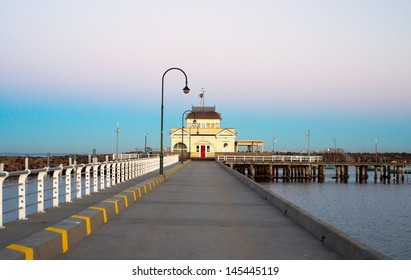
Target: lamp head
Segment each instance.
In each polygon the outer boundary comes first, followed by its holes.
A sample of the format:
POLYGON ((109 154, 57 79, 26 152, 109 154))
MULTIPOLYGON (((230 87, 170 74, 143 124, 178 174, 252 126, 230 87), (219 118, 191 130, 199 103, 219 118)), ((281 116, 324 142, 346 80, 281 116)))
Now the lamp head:
POLYGON ((191 91, 190 90, 187 85, 183 88, 183 92, 186 94, 187 94, 191 91))

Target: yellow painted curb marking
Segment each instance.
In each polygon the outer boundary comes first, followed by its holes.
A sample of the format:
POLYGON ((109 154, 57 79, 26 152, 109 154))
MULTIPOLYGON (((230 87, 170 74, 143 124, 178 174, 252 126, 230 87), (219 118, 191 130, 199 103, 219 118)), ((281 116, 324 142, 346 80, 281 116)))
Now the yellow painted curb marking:
POLYGON ((103 218, 104 216, 103 220, 104 218, 104 223, 107 223, 107 213, 105 208, 100 207, 96 207, 92 206, 93 207, 89 207, 89 209, 98 210, 103 212, 103 218))
POLYGON ((116 216, 118 213, 118 201, 110 200, 103 200, 103 202, 114 203, 115 205, 116 216))
POLYGON ((140 188, 143 186, 134 186, 136 187, 131 187, 136 190, 137 190, 139 194, 139 198, 142 198, 142 194, 140 188))
POLYGON ((6 247, 6 248, 22 252, 25 254, 25 260, 33 260, 34 258, 34 252, 33 248, 28 247, 21 245, 15 244, 11 244, 6 247))
POLYGON ((147 190, 146 185, 143 185, 144 189, 144 193, 147 194, 147 190))
POLYGON ((62 249, 63 253, 64 253, 68 251, 68 241, 67 230, 52 227, 48 227, 44 230, 60 233, 62 237, 62 249))
POLYGON ((70 217, 75 218, 76 218, 85 220, 86 222, 86 229, 87 235, 90 235, 91 233, 91 221, 90 217, 77 215, 74 215, 70 217))
POLYGON ((120 197, 124 198, 126 208, 128 208, 128 200, 127 196, 123 195, 115 195, 113 196, 120 197))
POLYGON ((134 190, 125 190, 125 192, 132 192, 134 197, 134 201, 136 201, 137 200, 136 195, 136 191, 134 190))

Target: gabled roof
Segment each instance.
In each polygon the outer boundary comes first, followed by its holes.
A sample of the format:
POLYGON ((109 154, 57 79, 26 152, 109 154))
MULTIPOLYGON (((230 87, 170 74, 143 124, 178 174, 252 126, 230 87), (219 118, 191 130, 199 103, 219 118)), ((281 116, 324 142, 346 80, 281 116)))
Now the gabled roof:
POLYGON ((237 134, 233 132, 228 129, 224 129, 222 130, 215 135, 218 137, 235 137, 237 134))
MULTIPOLYGON (((180 127, 179 129, 175 130, 175 131, 170 133, 170 136, 173 137, 181 137, 182 133, 182 131, 180 127)), ((189 133, 187 131, 185 127, 183 135, 184 134, 183 138, 184 137, 189 137, 189 133)))

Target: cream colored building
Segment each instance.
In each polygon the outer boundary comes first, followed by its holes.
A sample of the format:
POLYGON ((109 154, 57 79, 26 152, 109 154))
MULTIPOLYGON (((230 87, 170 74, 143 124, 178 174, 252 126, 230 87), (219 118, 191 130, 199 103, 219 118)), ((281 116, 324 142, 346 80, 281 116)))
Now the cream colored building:
POLYGON ((216 152, 235 152, 235 138, 237 135, 234 128, 221 128, 221 115, 215 111, 215 106, 210 107, 196 106, 192 106, 192 112, 188 113, 186 119, 187 124, 185 128, 173 128, 170 134, 171 140, 171 147, 172 151, 181 153, 181 149, 183 149, 185 159, 191 154, 191 158, 214 158, 216 152))

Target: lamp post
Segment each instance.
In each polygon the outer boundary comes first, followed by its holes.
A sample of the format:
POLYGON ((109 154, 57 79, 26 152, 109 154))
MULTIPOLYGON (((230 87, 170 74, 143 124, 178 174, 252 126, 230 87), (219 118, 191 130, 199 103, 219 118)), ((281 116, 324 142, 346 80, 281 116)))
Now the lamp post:
POLYGON ((275 153, 275 143, 277 140, 274 136, 273 141, 273 151, 271 152, 275 153))
POLYGON ((306 133, 307 138, 308 136, 308 157, 310 157, 310 132, 309 128, 307 132, 306 133))
POLYGON ((118 153, 119 153, 118 149, 119 143, 118 145, 119 139, 119 134, 121 131, 119 125, 119 123, 117 123, 116 132, 116 160, 118 160, 118 153))
POLYGON ((147 151, 147 139, 148 133, 145 133, 145 141, 144 152, 146 155, 147 151))
MULTIPOLYGON (((184 115, 188 112, 194 113, 193 114, 195 119, 196 118, 195 115, 195 113, 190 110, 186 110, 182 115, 182 124, 181 128, 182 132, 182 136, 181 153, 181 160, 180 160, 182 164, 184 161, 183 157, 184 153, 183 150, 184 142, 183 138, 184 132, 184 115)), ((190 140, 191 138, 191 133, 190 134, 190 140)), ((194 120, 193 123, 194 123, 194 121, 196 122, 196 120, 194 120)), ((190 130, 191 131, 191 127, 190 130)))
POLYGON ((375 161, 378 162, 378 141, 376 137, 375 142, 375 161))
POLYGON ((334 162, 336 162, 337 147, 336 141, 335 137, 333 140, 334 144, 334 162))
MULTIPOLYGON (((190 131, 189 142, 189 155, 191 159, 191 129, 193 126, 197 127, 197 123, 196 119, 194 119, 190 127, 190 131)), ((198 128, 197 130, 197 135, 198 133, 198 128)))
POLYGON ((164 164, 163 161, 164 157, 163 150, 163 133, 164 119, 163 121, 164 115, 164 78, 167 73, 172 70, 178 70, 182 72, 184 74, 185 78, 185 86, 182 91, 186 94, 188 94, 190 90, 187 85, 188 82, 186 73, 182 70, 183 69, 173 67, 165 71, 162 77, 162 87, 161 106, 161 130, 160 149, 160 175, 163 175, 163 168, 164 164))

